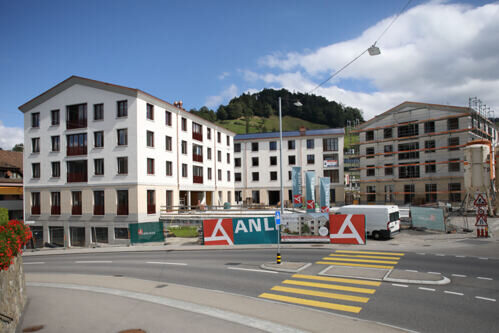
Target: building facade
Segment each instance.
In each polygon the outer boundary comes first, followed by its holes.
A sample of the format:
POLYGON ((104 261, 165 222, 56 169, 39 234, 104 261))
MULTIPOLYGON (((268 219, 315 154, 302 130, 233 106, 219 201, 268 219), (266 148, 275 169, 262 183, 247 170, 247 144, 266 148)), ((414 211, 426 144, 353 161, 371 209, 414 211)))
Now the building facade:
POLYGON ((8 209, 9 219, 23 220, 23 152, 17 152, 0 150, 0 207, 8 209))
MULTIPOLYGON (((344 180, 343 159, 344 129, 306 130, 302 128, 298 131, 283 132, 283 145, 282 149, 283 169, 284 202, 286 206, 292 204, 292 167, 301 167, 303 193, 305 193, 305 171, 314 171, 316 176, 316 188, 315 193, 318 203, 319 193, 319 177, 329 177, 331 182, 330 189, 330 204, 342 205, 344 201, 344 180)), ((236 196, 236 202, 257 203, 268 205, 277 205, 280 201, 279 132, 266 133, 244 134, 235 136, 234 157, 236 196)))
POLYGON ((180 206, 215 205, 233 201, 234 186, 232 154, 234 133, 213 124, 182 109, 181 103, 171 104, 139 90, 88 79, 73 76, 19 107, 24 114, 25 141, 24 160, 28 173, 24 178, 26 220, 35 221, 34 227, 42 227, 44 242, 60 242, 64 240, 66 245, 87 245, 96 240, 112 243, 126 241, 128 223, 159 221, 160 206, 176 209, 180 206))
POLYGON ((405 102, 358 126, 360 154, 361 203, 393 203, 401 205, 416 204, 433 204, 439 201, 459 205, 464 198, 464 146, 469 142, 475 140, 489 140, 494 148, 497 142, 497 130, 494 124, 482 114, 471 108, 411 102, 405 102))

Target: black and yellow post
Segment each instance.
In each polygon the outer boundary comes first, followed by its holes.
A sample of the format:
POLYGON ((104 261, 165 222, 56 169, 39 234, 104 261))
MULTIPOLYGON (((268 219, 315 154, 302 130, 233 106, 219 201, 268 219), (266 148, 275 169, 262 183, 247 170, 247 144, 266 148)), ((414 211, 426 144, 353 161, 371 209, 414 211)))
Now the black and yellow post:
POLYGON ((277 264, 281 264, 281 256, 279 252, 277 253, 276 262, 277 264))

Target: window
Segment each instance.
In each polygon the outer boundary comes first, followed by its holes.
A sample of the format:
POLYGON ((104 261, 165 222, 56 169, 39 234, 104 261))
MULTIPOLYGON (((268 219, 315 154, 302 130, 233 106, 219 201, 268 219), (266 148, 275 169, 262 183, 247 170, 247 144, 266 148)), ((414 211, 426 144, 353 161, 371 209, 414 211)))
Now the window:
POLYGON ((203 162, 203 150, 201 145, 193 144, 192 147, 192 157, 193 161, 199 162, 203 162))
POLYGON ((425 201, 428 203, 433 203, 437 201, 437 184, 425 184, 425 201))
POLYGON ((255 203, 260 203, 260 191, 256 190, 254 191, 252 191, 252 202, 255 203))
POLYGON ((227 164, 230 164, 230 153, 227 153, 227 164))
POLYGON ((386 156, 391 156, 393 151, 393 146, 391 145, 385 145, 384 148, 384 152, 386 156))
POLYGON ((51 113, 51 124, 52 126, 59 125, 60 123, 60 112, 57 108, 57 110, 52 110, 51 113))
POLYGON ((58 136, 52 136, 51 139, 52 152, 56 152, 60 151, 60 137, 58 136))
POLYGON ((40 113, 38 112, 36 113, 32 113, 31 116, 31 127, 35 128, 39 128, 40 126, 40 113))
POLYGON ((393 129, 391 128, 386 128, 383 130, 384 138, 385 139, 392 138, 393 134, 393 129))
POLYGON ((166 176, 171 176, 173 175, 172 170, 172 162, 170 161, 166 161, 166 176))
POLYGON ((241 167, 241 158, 236 158, 235 157, 234 162, 235 167, 241 167))
POLYGON ((155 190, 147 190, 147 214, 156 214, 155 195, 155 190))
POLYGON ((236 153, 241 152, 241 144, 239 143, 235 143, 234 146, 234 150, 236 153))
POLYGON ((367 202, 375 202, 376 200, 376 186, 373 186, 371 185, 366 187, 366 196, 367 202))
POLYGON ((154 120, 154 106, 151 104, 147 103, 146 106, 146 118, 150 120, 154 120))
POLYGON ((375 166, 373 165, 367 165, 366 172, 366 176, 370 177, 371 176, 375 176, 375 166))
POLYGON ((289 157, 288 155, 288 164, 291 165, 295 165, 296 163, 296 157, 294 155, 290 155, 289 157))
POLYGON ((212 159, 212 149, 208 147, 207 150, 207 159, 210 160, 212 159))
POLYGON ((450 137, 452 138, 448 138, 448 146, 449 146, 448 150, 451 151, 459 150, 459 137, 450 137))
POLYGON ((272 181, 276 181, 277 179, 277 172, 275 171, 271 171, 270 174, 270 180, 272 181))
POLYGON ((169 211, 170 210, 173 208, 173 191, 169 190, 167 190, 166 193, 166 207, 169 211))
POLYGON ((328 139, 323 139, 323 151, 338 151, 338 139, 336 138, 326 138, 328 139))
POLYGON ((82 192, 80 191, 73 191, 72 194, 72 215, 81 215, 82 213, 82 192))
POLYGON ((311 154, 308 154, 307 157, 307 164, 315 164, 315 155, 311 154))
POLYGON ((398 157, 399 160, 414 159, 418 159, 419 157, 419 151, 415 151, 415 150, 419 150, 419 143, 417 142, 413 142, 409 143, 399 144, 398 147, 399 152, 398 157))
POLYGON ((461 184, 459 183, 450 183, 448 184, 449 196, 449 201, 452 202, 461 202, 461 184))
POLYGON ((40 163, 32 163, 32 178, 40 178, 40 163))
POLYGON ((425 141, 425 152, 428 153, 434 153, 436 151, 435 148, 435 141, 433 140, 428 140, 430 141, 425 141))
POLYGON ((87 182, 88 178, 87 165, 87 160, 80 160, 78 161, 67 161, 67 181, 68 183, 77 182, 87 182))
MULTIPOLYGON (((269 144, 269 150, 272 151, 276 151, 277 149, 277 142, 275 141, 270 141, 269 144)), ((258 152, 258 147, 257 150, 258 152)))
POLYGON ((259 165, 259 158, 257 157, 252 157, 252 166, 255 167, 259 165))
POLYGON ((100 103, 102 104, 94 104, 94 121, 97 120, 103 120, 104 118, 104 104, 100 103))
POLYGON ((292 171, 288 171, 288 180, 292 180, 292 171))
POLYGON ((230 146, 230 136, 228 135, 227 134, 226 139, 227 146, 230 146))
POLYGON ((118 101, 117 104, 117 117, 127 117, 128 114, 127 109, 127 100, 123 100, 125 101, 118 101))
POLYGON ((420 176, 420 170, 419 165, 412 165, 400 164, 399 167, 399 178, 419 178, 420 176))
POLYGON ((182 177, 187 178, 188 176, 187 164, 182 164, 182 177))
POLYGON ((389 176, 393 175, 393 164, 387 164, 383 165, 385 166, 384 171, 385 169, 385 176, 389 176))
POLYGON ((315 147, 315 143, 314 139, 307 139, 306 143, 307 145, 307 149, 313 149, 315 147))
POLYGON ((165 136, 165 150, 168 151, 172 151, 172 137, 168 136, 165 136))
POLYGON ((436 173, 436 167, 435 160, 429 160, 425 161, 425 173, 436 173))
POLYGON ((384 190, 385 188, 385 203, 390 203, 394 201, 393 198, 394 186, 392 185, 385 185, 384 190))
POLYGON ((85 133, 79 133, 81 134, 77 134, 67 135, 67 155, 69 156, 80 155, 86 155, 87 153, 87 134, 85 133))
POLYGON ((181 127, 182 131, 187 131, 187 119, 182 117, 181 120, 181 127))
POLYGON ((128 158, 126 157, 119 157, 117 158, 118 170, 118 174, 127 174, 128 172, 128 158))
POLYGON ((335 169, 337 170, 324 170, 324 177, 326 177, 330 178, 330 182, 333 183, 338 183, 339 181, 339 170, 335 169))
POLYGON ((252 175, 252 181, 259 181, 259 173, 257 172, 253 172, 252 175))
POLYGON ((434 121, 424 122, 424 133, 434 133, 435 131, 435 123, 434 121))
POLYGON ((96 190, 98 191, 93 191, 94 197, 94 201, 93 214, 96 215, 105 215, 105 208, 104 203, 105 205, 104 195, 105 195, 103 190, 96 190))
POLYGON ((66 129, 70 129, 85 128, 87 127, 87 106, 86 102, 81 104, 71 105, 66 106, 66 129))
POLYGON ((230 182, 230 171, 227 171, 227 181, 230 182))
POLYGON ((155 171, 154 168, 154 159, 150 158, 147 158, 147 174, 152 175, 154 175, 155 171))
POLYGON ((398 136, 399 138, 404 137, 416 136, 419 135, 419 128, 418 124, 407 124, 409 125, 399 126, 398 129, 398 136))
POLYGON ((60 215, 61 200, 60 196, 60 192, 51 192, 51 215, 60 215))
POLYGON ((222 162, 222 155, 220 150, 218 150, 217 153, 217 160, 218 162, 222 162))
POLYGON ((404 202, 405 204, 409 204, 412 203, 415 196, 415 185, 413 184, 406 184, 408 185, 404 185, 404 202))
POLYGON ((241 173, 235 173, 235 182, 240 182, 241 180, 241 173))
POLYGON ((171 112, 167 111, 165 111, 165 125, 170 126, 172 125, 172 116, 171 112))
POLYGON ((208 180, 211 180, 212 178, 212 168, 208 168, 207 171, 207 176, 208 180))
POLYGON ((61 177, 60 176, 60 162, 58 161, 56 162, 51 162, 52 172, 52 177, 57 178, 61 177))
POLYGON ((192 122, 192 138, 196 140, 201 141, 203 140, 202 129, 202 125, 198 124, 199 123, 192 122))
POLYGON ((221 143, 221 133, 219 132, 217 132, 217 142, 220 143, 221 143))
POLYGON ((270 159, 270 165, 273 166, 277 165, 277 156, 271 156, 270 159))
POLYGON ((103 131, 97 131, 99 132, 94 132, 94 147, 96 148, 100 148, 104 147, 104 135, 103 131))
POLYGON ((448 130, 455 130, 459 129, 459 118, 452 118, 447 120, 447 124, 448 130))
POLYGON ((295 140, 288 140, 288 150, 294 150, 295 148, 295 140))
POLYGON ((218 176, 218 181, 222 181, 222 170, 220 169, 217 170, 218 176))
POLYGON ((94 159, 94 175, 104 175, 104 159, 94 159))
POLYGON ((258 152, 259 148, 258 146, 258 142, 252 142, 251 145, 251 151, 254 152, 258 152))
POLYGON ((31 214, 35 215, 39 215, 40 213, 40 193, 38 192, 32 192, 31 195, 31 214))
POLYGON ((448 167, 448 171, 451 172, 459 172, 460 170, 460 163, 459 159, 449 159, 448 167))
POLYGON ((181 143, 181 153, 183 154, 187 154, 187 142, 184 140, 182 140, 181 143))
POLYGON ((209 128, 207 128, 207 139, 210 140, 211 140, 211 129, 209 128))
POLYGON ((39 153, 40 151, 40 138, 33 138, 31 139, 32 143, 32 153, 39 153))
POLYGON ((150 131, 146 131, 146 139, 147 143, 146 143, 148 147, 154 147, 154 132, 150 131))
POLYGON ((117 215, 128 215, 128 190, 117 190, 117 215))
POLYGON ((118 129, 117 132, 117 142, 119 146, 127 145, 128 144, 128 140, 127 129, 118 129))
POLYGON ((370 141, 374 140, 374 131, 366 131, 365 137, 366 135, 366 141, 370 141))
POLYGON ((367 147, 366 150, 366 158, 371 159, 369 158, 374 158, 375 150, 375 148, 373 147, 367 147))

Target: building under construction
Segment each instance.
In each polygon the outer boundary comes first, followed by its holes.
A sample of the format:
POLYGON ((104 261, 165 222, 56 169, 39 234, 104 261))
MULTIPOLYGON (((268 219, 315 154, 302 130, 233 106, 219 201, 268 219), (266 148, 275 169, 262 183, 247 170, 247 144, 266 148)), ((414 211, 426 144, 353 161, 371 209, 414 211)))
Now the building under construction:
MULTIPOLYGON (((360 184, 361 203, 394 203, 399 205, 410 204, 433 204, 439 202, 450 203, 454 206, 461 206, 467 193, 465 185, 465 147, 471 142, 478 140, 488 143, 490 153, 485 157, 484 164, 494 161, 493 153, 497 143, 497 129, 491 118, 490 110, 475 98, 470 98, 469 107, 463 107, 412 102, 405 102, 358 126, 356 130, 359 134, 360 184)), ((493 181, 491 176, 490 191, 493 197, 493 181)), ((494 167, 490 163, 491 175, 494 167)))

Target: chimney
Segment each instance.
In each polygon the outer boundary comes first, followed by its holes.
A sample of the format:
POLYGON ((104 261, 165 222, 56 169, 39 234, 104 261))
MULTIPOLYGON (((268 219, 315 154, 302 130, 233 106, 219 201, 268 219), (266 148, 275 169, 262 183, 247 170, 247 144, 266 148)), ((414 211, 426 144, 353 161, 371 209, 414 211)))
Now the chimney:
POLYGON ((302 126, 299 128, 300 136, 305 136, 306 132, 306 128, 303 126, 302 126))
POLYGON ((181 100, 178 102, 179 108, 183 109, 183 103, 181 100))

